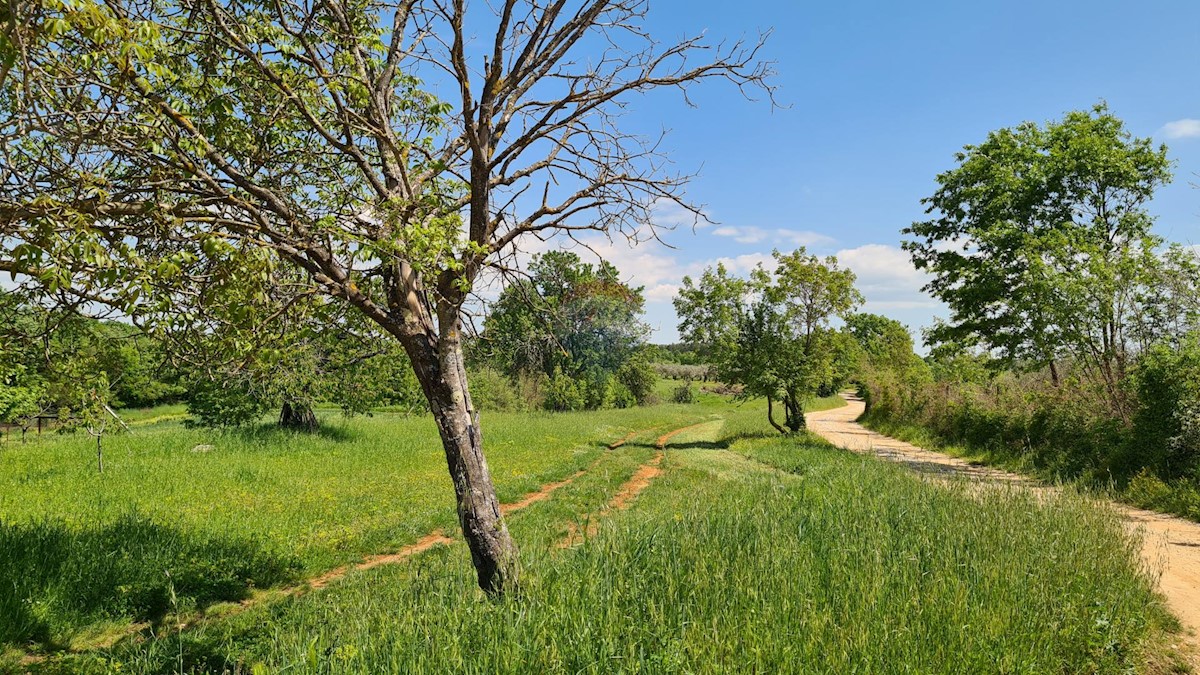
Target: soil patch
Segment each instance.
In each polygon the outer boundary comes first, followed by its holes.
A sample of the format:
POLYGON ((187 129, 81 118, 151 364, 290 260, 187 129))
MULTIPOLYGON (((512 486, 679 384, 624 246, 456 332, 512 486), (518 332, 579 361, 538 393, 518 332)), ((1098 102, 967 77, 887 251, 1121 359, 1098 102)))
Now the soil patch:
POLYGON ((640 466, 609 501, 598 511, 587 519, 587 525, 581 529, 575 522, 568 525, 568 534, 557 544, 557 548, 568 548, 578 544, 595 535, 598 530, 602 518, 614 511, 623 510, 662 473, 661 463, 664 456, 661 450, 648 462, 640 466))

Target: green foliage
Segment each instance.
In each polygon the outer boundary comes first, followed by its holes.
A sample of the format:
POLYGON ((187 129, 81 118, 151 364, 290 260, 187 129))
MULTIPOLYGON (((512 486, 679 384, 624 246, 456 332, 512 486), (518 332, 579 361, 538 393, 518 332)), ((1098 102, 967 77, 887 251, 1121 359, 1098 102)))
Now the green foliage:
POLYGON ((519 393, 511 379, 498 370, 486 366, 470 370, 470 391, 473 403, 478 410, 486 411, 513 412, 527 409, 527 403, 520 398, 519 393))
POLYGON ((169 367, 158 344, 132 326, 85 317, 70 310, 46 309, 14 293, 0 292, 0 319, 4 326, 0 334, 0 422, 29 426, 36 415, 58 415, 67 427, 84 426, 86 422, 110 419, 110 414, 104 407, 147 406, 179 400, 184 392, 173 369, 169 367))
POLYGON ((926 290, 950 306, 952 319, 929 332, 932 343, 978 344, 1011 366, 1042 368, 1067 355, 1098 370, 1105 383, 1109 405, 1119 417, 1129 412, 1117 387, 1134 347, 1147 347, 1146 334, 1135 327, 1140 317, 1148 311, 1142 302, 1153 306, 1160 259, 1154 252, 1162 240, 1151 233, 1152 220, 1144 209, 1157 187, 1171 179, 1165 147, 1154 148, 1150 139, 1134 139, 1105 105, 1076 112, 1042 126, 1030 123, 990 133, 982 145, 968 146, 957 157, 959 166, 938 176, 939 189, 925 201, 934 219, 915 223, 904 232, 917 238, 904 244, 917 267, 934 274, 926 290))
POLYGON ((649 404, 657 382, 657 375, 653 367, 645 359, 637 358, 628 361, 619 368, 616 374, 616 380, 624 389, 637 405, 645 405, 649 404))
POLYGON ((543 406, 546 410, 555 411, 570 411, 583 410, 587 402, 586 394, 580 383, 574 378, 564 373, 560 370, 556 370, 549 378, 543 391, 543 406))
POLYGON ((1140 355, 1121 385, 1135 410, 1129 425, 1114 416, 1085 370, 1065 369, 1057 386, 1045 373, 1018 373, 988 369, 984 359, 964 353, 936 358, 928 372, 912 371, 908 375, 887 370, 872 370, 864 382, 868 403, 867 423, 887 433, 939 445, 1053 480, 1070 480, 1099 489, 1114 488, 1119 496, 1141 506, 1161 509, 1200 520, 1200 498, 1193 498, 1200 486, 1200 445, 1195 430, 1200 398, 1200 352, 1193 337, 1174 347, 1161 344, 1140 355))
POLYGON ((530 265, 530 278, 510 284, 493 305, 485 323, 480 345, 484 358, 511 375, 521 372, 540 372, 551 375, 556 368, 576 376, 597 368, 613 374, 643 345, 648 329, 639 319, 645 305, 641 290, 620 282, 618 270, 606 261, 596 265, 585 263, 574 252, 554 251, 536 257, 530 265))
POLYGON ((630 408, 639 405, 638 399, 629 389, 626 385, 618 381, 613 383, 611 390, 612 394, 612 403, 613 407, 620 409, 630 408))
POLYGON ((621 283, 617 269, 605 261, 596 266, 584 262, 573 252, 555 251, 536 257, 530 266, 530 278, 509 285, 493 305, 485 322, 483 335, 475 346, 475 360, 493 364, 514 378, 543 375, 549 378, 543 404, 546 409, 559 411, 645 404, 654 385, 653 374, 641 356, 647 329, 639 320, 644 303, 640 290, 621 283))
POLYGON ((188 422, 196 426, 209 428, 242 427, 260 422, 262 418, 271 408, 263 396, 257 396, 252 393, 253 383, 246 378, 232 380, 200 380, 193 383, 190 397, 187 403, 188 413, 194 418, 188 422))
POLYGON ((1157 475, 1170 479, 1185 476, 1192 477, 1200 484, 1200 333, 1195 333, 1176 347, 1159 344, 1140 357, 1133 375, 1137 401, 1133 430, 1138 440, 1137 457, 1130 460, 1151 470, 1157 475))
POLYGON ((703 365, 703 359, 692 345, 677 343, 668 345, 658 345, 650 344, 645 346, 642 351, 643 356, 652 363, 671 364, 690 366, 703 365))
POLYGON ((672 395, 672 402, 680 404, 693 404, 696 400, 696 392, 692 382, 689 380, 674 389, 672 395))
POLYGON ((679 333, 686 343, 693 346, 710 361, 720 359, 725 353, 734 348, 747 294, 753 290, 748 281, 732 276, 721 262, 714 268, 707 268, 695 282, 689 277, 684 277, 682 286, 673 302, 679 321, 679 333))
POLYGON ((584 401, 584 409, 591 410, 597 410, 608 407, 613 403, 613 386, 616 382, 613 377, 608 371, 598 367, 593 367, 584 373, 581 378, 580 383, 584 401))
POLYGON ((686 276, 675 303, 681 337, 712 357, 718 380, 742 386, 742 397, 763 397, 784 402, 786 429, 794 433, 804 426, 803 405, 808 396, 827 395, 845 385, 855 369, 854 342, 830 327, 832 318, 844 316, 863 301, 854 286, 855 276, 850 270, 839 269, 836 259, 810 256, 803 247, 787 255, 774 251, 775 269, 771 273, 760 265, 747 281, 730 276, 722 266, 706 270, 697 282, 686 276))

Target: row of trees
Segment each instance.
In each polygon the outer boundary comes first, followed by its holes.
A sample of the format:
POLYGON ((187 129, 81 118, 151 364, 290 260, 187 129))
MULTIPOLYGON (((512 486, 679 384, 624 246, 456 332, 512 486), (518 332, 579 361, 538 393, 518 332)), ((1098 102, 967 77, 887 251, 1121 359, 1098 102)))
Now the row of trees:
POLYGON ((158 344, 131 326, 117 322, 88 319, 68 309, 51 309, 25 303, 13 294, 0 292, 0 423, 15 425, 26 431, 40 416, 57 416, 67 423, 86 417, 85 413, 98 405, 114 407, 142 407, 178 401, 184 394, 179 375, 166 361, 158 344))
MULTIPOLYGON (((130 323, 86 317, 77 307, 46 308, 13 291, 0 293, 4 340, 0 355, 0 422, 26 427, 39 416, 57 416, 65 429, 87 417, 81 401, 94 400, 115 409, 186 401, 193 423, 206 427, 233 427, 259 422, 268 411, 276 410, 283 428, 314 432, 319 424, 313 410, 315 403, 333 401, 347 414, 368 413, 383 406, 412 412, 429 411, 403 351, 392 341, 372 331, 371 325, 319 298, 240 298, 206 299, 207 311, 147 330, 130 323), (235 320, 227 314, 248 307, 248 316, 235 320)), ((592 266, 570 252, 551 252, 533 259, 528 276, 509 286, 489 308, 482 335, 469 339, 470 370, 484 373, 484 399, 498 399, 497 389, 523 381, 534 383, 525 393, 537 405, 556 411, 644 404, 650 402, 656 377, 645 357, 647 326, 639 320, 644 306, 641 291, 620 281, 618 270, 606 261, 592 266), (486 372, 497 369, 508 382, 493 386, 486 372)))
POLYGON ((863 302, 851 270, 840 268, 835 257, 820 258, 801 248, 791 253, 773 252, 774 268, 759 265, 747 278, 735 277, 722 264, 705 270, 697 280, 686 276, 674 304, 680 320, 679 331, 688 346, 706 357, 718 380, 737 386, 742 398, 766 398, 769 422, 781 433, 795 433, 805 428, 804 403, 813 396, 830 396, 867 372, 881 367, 917 368, 921 362, 914 354, 911 335, 905 326, 883 316, 854 312, 863 302), (784 418, 780 424, 774 415, 776 401, 782 404, 784 418))
POLYGON ((1200 270, 1194 252, 1175 245, 1163 250, 1164 240, 1152 232, 1153 220, 1145 209, 1156 188, 1172 179, 1166 147, 1132 136, 1105 105, 1077 112, 1043 126, 1031 123, 992 132, 982 144, 965 148, 957 157, 958 166, 938 176, 939 189, 924 202, 934 218, 914 224, 904 232, 914 238, 904 243, 916 266, 934 275, 925 290, 947 304, 952 316, 929 331, 929 342, 940 349, 978 349, 995 359, 998 366, 1029 370, 1046 369, 1055 384, 1060 384, 1063 361, 1083 373, 1116 418, 1129 423, 1133 409, 1123 383, 1135 358, 1160 342, 1175 346, 1200 327, 1200 303, 1196 291, 1200 270))

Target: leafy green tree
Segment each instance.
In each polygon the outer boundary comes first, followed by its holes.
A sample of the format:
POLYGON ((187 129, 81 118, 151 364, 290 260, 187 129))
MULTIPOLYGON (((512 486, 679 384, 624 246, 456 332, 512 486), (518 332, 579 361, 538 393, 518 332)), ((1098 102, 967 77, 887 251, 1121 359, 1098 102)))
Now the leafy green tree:
POLYGON ((715 268, 706 268, 698 279, 694 280, 688 275, 683 278, 681 288, 673 302, 677 315, 680 319, 679 330, 689 346, 697 349, 709 361, 733 348, 739 332, 739 325, 744 309, 744 301, 751 288, 748 281, 731 275, 723 263, 718 263, 715 268))
POLYGON ((629 394, 637 405, 647 405, 651 400, 657 380, 657 375, 653 368, 643 356, 638 355, 622 364, 616 374, 616 378, 629 394))
POLYGON ((437 422, 455 492, 461 526, 483 589, 497 593, 518 582, 518 555, 500 512, 464 367, 462 313, 480 272, 503 264, 525 240, 588 231, 633 235, 652 225, 655 205, 672 203, 699 214, 682 196, 686 177, 666 172, 658 140, 625 132, 618 113, 635 97, 657 89, 686 90, 700 81, 721 80, 745 88, 762 87, 769 72, 756 58, 756 44, 709 45, 699 38, 661 45, 645 27, 645 2, 624 0, 532 1, 399 0, 367 3, 215 2, 80 0, 73 2, 16 3, 0 17, 0 140, 7 150, 0 159, 0 268, 28 274, 52 293, 68 289, 95 302, 109 302, 144 324, 176 321, 175 302, 197 296, 217 273, 251 286, 282 269, 305 290, 346 304, 402 344, 437 422), (425 91, 416 72, 443 77, 451 100, 441 101, 425 91), (589 58, 584 50, 599 46, 604 58, 589 58))
POLYGON ((913 338, 908 328, 898 321, 877 314, 859 313, 845 317, 845 329, 853 338, 860 351, 858 362, 856 368, 890 369, 902 376, 908 374, 914 369, 920 369, 925 365, 915 352, 913 338))
POLYGON ((494 304, 485 322, 481 341, 484 350, 496 364, 511 375, 521 372, 540 372, 551 375, 557 370, 571 376, 580 376, 593 371, 612 375, 644 345, 648 329, 640 319, 644 305, 642 289, 631 287, 620 280, 618 269, 603 260, 597 265, 583 262, 574 252, 556 251, 536 257, 530 265, 529 277, 508 286, 494 304))
POLYGON ((729 383, 743 385, 742 396, 767 398, 769 421, 782 433, 795 433, 805 427, 803 403, 823 388, 829 389, 846 376, 836 368, 849 344, 842 334, 830 327, 831 319, 845 316, 863 300, 854 286, 855 276, 850 270, 840 269, 834 257, 821 259, 802 248, 787 255, 774 251, 775 268, 771 273, 760 265, 747 281, 733 277, 720 267, 706 270, 698 283, 686 277, 675 304, 682 338, 711 355, 721 379, 729 383), (783 426, 775 421, 774 401, 782 402, 785 416, 783 426))
POLYGON ((1078 111, 1042 126, 1031 123, 992 132, 982 144, 966 147, 956 158, 959 166, 938 176, 939 188, 924 201, 933 217, 904 230, 915 238, 904 243, 916 266, 934 274, 926 290, 950 306, 951 319, 931 331, 934 342, 977 343, 1003 363, 1048 368, 1058 382, 1057 360, 1069 355, 1101 381, 1114 411, 1127 412, 1120 386, 1129 358, 1137 295, 1152 280, 1159 261, 1155 251, 1161 241, 1150 232, 1152 220, 1144 208, 1156 188, 1171 179, 1165 147, 1154 147, 1150 139, 1135 139, 1103 104, 1088 111, 1078 111))

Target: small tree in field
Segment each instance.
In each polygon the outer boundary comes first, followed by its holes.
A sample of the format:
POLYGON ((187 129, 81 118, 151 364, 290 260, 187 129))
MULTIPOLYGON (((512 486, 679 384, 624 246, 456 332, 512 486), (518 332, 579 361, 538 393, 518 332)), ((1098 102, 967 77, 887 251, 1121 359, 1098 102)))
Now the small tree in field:
POLYGON ((863 300, 854 286, 854 273, 839 268, 834 257, 819 259, 802 248, 790 254, 774 253, 776 267, 771 273, 760 265, 747 281, 732 277, 722 268, 706 270, 698 283, 686 276, 675 302, 682 339, 707 351, 716 365, 718 377, 729 383, 743 385, 743 396, 767 398, 769 421, 780 433, 795 433, 806 427, 802 404, 824 386, 843 379, 835 370, 840 352, 849 346, 843 336, 829 326, 832 318, 845 316, 863 300), (775 422, 774 401, 783 402, 784 424, 775 422))
POLYGON ((657 140, 622 132, 619 112, 637 94, 719 80, 744 88, 762 87, 767 71, 756 59, 756 45, 712 46, 697 38, 663 46, 645 32, 645 0, 505 0, 468 6, 465 0, 326 1, 122 0, 18 3, 3 16, 0 102, 2 267, 30 274, 47 286, 111 300, 144 321, 171 321, 174 300, 193 294, 209 280, 196 270, 220 264, 248 285, 273 270, 257 261, 271 257, 313 292, 341 301, 402 343, 438 425, 457 500, 460 523, 483 589, 499 593, 518 579, 516 548, 501 517, 463 364, 462 311, 481 271, 500 264, 527 238, 595 231, 634 236, 652 226, 655 205, 672 204, 697 212, 681 196, 686 177, 668 173, 657 140), (425 92, 419 74, 445 85, 446 101, 425 92))

